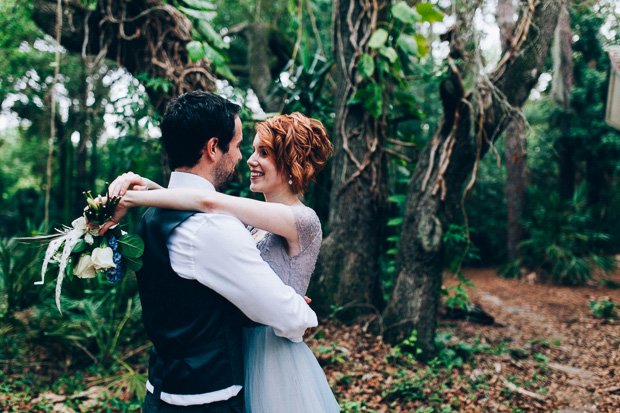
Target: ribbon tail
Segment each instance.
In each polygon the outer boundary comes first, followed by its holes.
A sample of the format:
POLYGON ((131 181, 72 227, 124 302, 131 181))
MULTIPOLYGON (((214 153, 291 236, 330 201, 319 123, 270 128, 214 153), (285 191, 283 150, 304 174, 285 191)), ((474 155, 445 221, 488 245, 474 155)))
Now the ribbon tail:
POLYGON ((72 251, 74 247, 81 238, 83 234, 77 230, 73 230, 67 234, 65 238, 65 245, 61 257, 59 265, 59 277, 60 279, 60 274, 64 274, 66 267, 72 251))
POLYGON ((60 314, 62 314, 60 301, 61 289, 64 276, 64 271, 63 271, 59 273, 55 290, 55 301, 60 314))
POLYGON ((48 265, 52 258, 55 253, 56 253, 60 246, 67 236, 65 235, 52 240, 49 244, 45 254, 44 261, 42 267, 41 276, 41 280, 34 283, 36 285, 44 285, 44 279, 45 275, 48 265))

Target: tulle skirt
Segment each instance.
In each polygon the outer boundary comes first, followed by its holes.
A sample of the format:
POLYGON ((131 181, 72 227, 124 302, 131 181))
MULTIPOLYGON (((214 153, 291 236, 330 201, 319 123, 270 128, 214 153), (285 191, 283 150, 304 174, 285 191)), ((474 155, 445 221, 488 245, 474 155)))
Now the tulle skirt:
POLYGON ((272 328, 263 326, 255 328, 244 328, 243 344, 245 361, 245 397, 246 413, 333 413, 341 410, 330 388, 323 371, 313 353, 305 343, 293 343, 287 339, 276 336, 272 328))

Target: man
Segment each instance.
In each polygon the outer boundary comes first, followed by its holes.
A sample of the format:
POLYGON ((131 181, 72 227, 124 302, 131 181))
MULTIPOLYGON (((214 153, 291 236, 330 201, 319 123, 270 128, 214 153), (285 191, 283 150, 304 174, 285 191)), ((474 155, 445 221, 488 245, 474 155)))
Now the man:
MULTIPOLYGON (((137 274, 145 328, 154 345, 150 361, 144 412, 243 412, 243 359, 241 345, 242 327, 252 321, 273 327, 277 335, 299 342, 306 329, 317 325, 316 315, 292 288, 285 285, 262 259, 249 233, 240 221, 232 216, 150 208, 143 217, 138 231, 145 242, 144 266, 137 274)), ((169 187, 190 187, 214 190, 228 183, 232 178, 236 164, 241 158, 240 147, 242 139, 241 122, 238 116, 239 106, 219 96, 205 92, 190 92, 169 103, 161 123, 162 139, 172 171, 169 187)))

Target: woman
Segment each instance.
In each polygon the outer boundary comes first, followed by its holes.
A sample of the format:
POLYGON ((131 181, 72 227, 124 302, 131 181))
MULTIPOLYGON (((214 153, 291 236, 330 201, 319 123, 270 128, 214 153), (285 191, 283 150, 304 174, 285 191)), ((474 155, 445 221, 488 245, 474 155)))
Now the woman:
MULTIPOLYGON (((250 191, 264 193, 265 202, 235 197, 210 191, 178 188, 155 191, 126 191, 131 187, 135 189, 157 189, 161 187, 149 180, 130 173, 122 175, 110 185, 109 192, 111 196, 123 195, 124 206, 150 206, 163 208, 221 213, 234 215, 249 227, 263 258, 283 281, 301 295, 305 294, 316 262, 322 238, 320 222, 314 211, 303 204, 298 197, 306 191, 309 183, 323 167, 333 148, 320 121, 308 118, 299 113, 274 117, 258 124, 256 137, 253 142, 254 151, 247 162, 250 169, 250 191)), ((246 411, 254 413, 336 412, 340 410, 322 370, 313 354, 305 343, 294 343, 275 335, 271 327, 263 326, 244 330, 245 382, 246 411)))

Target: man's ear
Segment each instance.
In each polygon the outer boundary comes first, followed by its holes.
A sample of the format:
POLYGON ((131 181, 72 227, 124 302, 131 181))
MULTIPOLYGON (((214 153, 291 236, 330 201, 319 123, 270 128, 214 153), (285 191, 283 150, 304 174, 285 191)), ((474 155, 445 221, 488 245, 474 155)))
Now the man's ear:
POLYGON ((214 137, 208 140, 203 148, 203 154, 209 159, 213 161, 215 161, 215 157, 218 150, 220 150, 217 146, 218 142, 218 138, 214 137))

